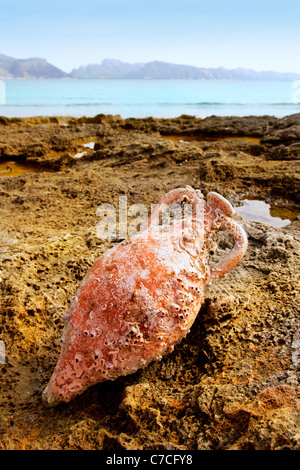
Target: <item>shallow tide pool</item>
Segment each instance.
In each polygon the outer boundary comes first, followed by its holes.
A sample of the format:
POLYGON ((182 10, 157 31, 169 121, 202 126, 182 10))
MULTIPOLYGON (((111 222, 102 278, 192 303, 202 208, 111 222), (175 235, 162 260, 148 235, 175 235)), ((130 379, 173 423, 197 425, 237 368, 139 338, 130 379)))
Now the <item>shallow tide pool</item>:
POLYGON ((24 162, 9 161, 5 161, 0 163, 0 178, 3 177, 13 177, 18 176, 22 174, 30 172, 37 173, 44 171, 44 170, 40 168, 36 165, 24 162))
POLYGON ((287 225, 296 218, 299 213, 295 208, 279 206, 269 204, 264 201, 256 199, 243 199, 243 205, 235 208, 236 212, 243 217, 246 221, 256 221, 269 224, 276 228, 280 228, 287 225))

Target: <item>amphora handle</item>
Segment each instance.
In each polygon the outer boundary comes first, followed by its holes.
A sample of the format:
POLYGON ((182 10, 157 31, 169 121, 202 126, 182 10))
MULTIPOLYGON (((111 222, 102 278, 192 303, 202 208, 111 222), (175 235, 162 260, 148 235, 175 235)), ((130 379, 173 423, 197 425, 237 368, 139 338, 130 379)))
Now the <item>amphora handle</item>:
POLYGON ((234 210, 229 202, 219 194, 212 192, 207 195, 207 204, 210 205, 216 214, 216 220, 218 220, 218 228, 228 230, 234 239, 234 246, 232 250, 211 269, 208 275, 208 281, 211 282, 223 276, 237 265, 243 257, 247 249, 248 243, 246 233, 242 226, 230 217, 234 215, 234 210))
POLYGON ((163 211, 167 209, 171 204, 177 200, 186 200, 193 205, 193 211, 201 201, 203 197, 200 191, 197 191, 190 187, 189 186, 185 188, 179 188, 172 190, 161 198, 156 204, 152 212, 149 216, 145 223, 142 224, 140 231, 141 232, 147 229, 152 225, 158 225, 159 218, 163 211))

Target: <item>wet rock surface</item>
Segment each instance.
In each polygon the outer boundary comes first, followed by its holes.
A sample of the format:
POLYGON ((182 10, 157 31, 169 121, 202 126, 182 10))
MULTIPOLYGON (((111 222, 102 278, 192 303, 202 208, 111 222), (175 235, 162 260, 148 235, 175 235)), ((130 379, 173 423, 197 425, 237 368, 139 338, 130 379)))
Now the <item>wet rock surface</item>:
MULTIPOLYGON (((238 206, 243 198, 261 197, 268 202, 297 206, 299 202, 299 137, 300 115, 277 119, 273 117, 224 118, 213 116, 203 120, 184 115, 176 119, 122 119, 118 116, 99 115, 94 118, 60 118, 0 119, 0 165, 13 161, 31 170, 17 176, 0 175, 1 222, 0 227, 0 340, 5 343, 6 362, 0 364, 0 449, 236 449, 300 449, 299 392, 300 340, 299 305, 299 267, 300 249, 299 218, 280 230, 258 222, 241 221, 249 236, 249 247, 245 257, 236 269, 208 289, 206 299, 189 334, 169 355, 134 374, 94 386, 68 404, 46 409, 40 395, 54 368, 60 349, 60 341, 66 310, 88 268, 115 242, 97 239, 96 229, 99 219, 95 212, 101 203, 111 203, 118 209, 119 195, 127 195, 128 205, 139 203, 148 207, 171 189, 189 185, 206 192, 217 191, 238 206), (83 146, 94 141, 94 146, 83 146)), ((222 241, 222 249, 228 248, 228 241, 222 241)))

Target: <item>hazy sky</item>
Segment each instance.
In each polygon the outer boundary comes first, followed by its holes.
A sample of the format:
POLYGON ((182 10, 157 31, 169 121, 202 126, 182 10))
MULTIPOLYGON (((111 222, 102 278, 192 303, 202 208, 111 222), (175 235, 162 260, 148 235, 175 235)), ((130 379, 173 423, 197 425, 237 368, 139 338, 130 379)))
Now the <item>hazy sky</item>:
POLYGON ((300 73, 300 0, 115 0, 14 0, 0 0, 0 53, 19 58, 44 57, 51 63, 68 72, 73 68, 90 63, 99 63, 105 58, 114 58, 130 62, 145 62, 156 60, 207 67, 223 66, 229 68, 241 67, 259 70, 292 71, 300 73))

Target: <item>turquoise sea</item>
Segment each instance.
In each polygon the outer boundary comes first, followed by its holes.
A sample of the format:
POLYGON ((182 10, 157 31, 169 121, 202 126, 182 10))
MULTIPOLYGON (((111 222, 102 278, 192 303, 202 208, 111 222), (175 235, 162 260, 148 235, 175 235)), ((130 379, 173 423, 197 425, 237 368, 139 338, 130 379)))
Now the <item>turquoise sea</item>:
POLYGON ((63 79, 58 80, 54 79, 11 79, 9 80, 0 80, 0 115, 8 117, 51 116, 94 116, 99 113, 110 114, 120 114, 123 118, 132 117, 175 117, 186 114, 202 117, 213 115, 227 116, 264 115, 272 115, 278 117, 300 112, 300 81, 295 82, 285 81, 240 81, 218 80, 117 80, 97 79, 93 80, 63 79))

